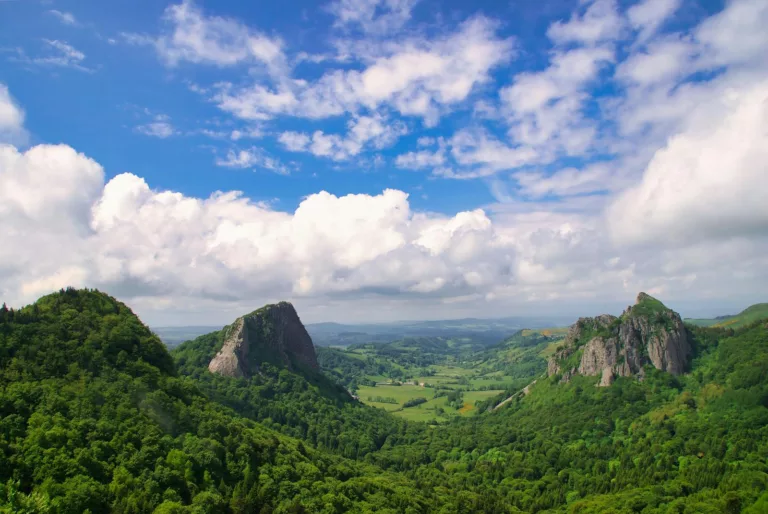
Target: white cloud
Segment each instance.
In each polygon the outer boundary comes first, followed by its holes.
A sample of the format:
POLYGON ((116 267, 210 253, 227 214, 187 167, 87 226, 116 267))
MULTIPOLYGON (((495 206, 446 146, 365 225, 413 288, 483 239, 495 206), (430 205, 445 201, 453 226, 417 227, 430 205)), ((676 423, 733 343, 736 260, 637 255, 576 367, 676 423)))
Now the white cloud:
POLYGON ((613 62, 614 54, 610 47, 577 48, 563 52, 557 51, 551 56, 549 67, 541 72, 525 72, 517 75, 512 85, 501 89, 500 96, 510 129, 509 136, 515 143, 534 148, 541 156, 541 162, 547 162, 558 154, 575 155, 583 154, 590 148, 596 132, 594 121, 583 114, 584 105, 589 98, 587 90, 597 78, 602 69, 613 62))
POLYGON ((411 19, 411 10, 419 0, 334 0, 327 8, 337 19, 335 23, 336 27, 356 27, 367 33, 383 35, 395 32, 411 19))
POLYGON ((554 22, 547 31, 547 37, 560 44, 574 42, 585 44, 594 44, 605 41, 616 39, 622 30, 624 22, 617 9, 615 0, 595 0, 587 9, 583 15, 573 14, 569 22, 554 22))
POLYGON ((306 151, 311 139, 307 134, 290 131, 282 133, 277 140, 288 150, 294 152, 306 151))
POLYGON ((253 126, 248 128, 231 130, 230 137, 233 141, 237 141, 241 139, 258 139, 264 136, 264 133, 260 127, 253 126))
POLYGON ((762 0, 735 0, 728 3, 723 11, 703 21, 695 31, 695 37, 705 48, 704 55, 711 66, 734 65, 746 65, 759 67, 763 69, 768 65, 768 32, 765 28, 768 23, 768 5, 762 0))
POLYGON ((635 53, 626 59, 617 69, 616 74, 617 78, 634 85, 645 86, 650 86, 658 84, 668 84, 672 81, 686 76, 691 72, 693 64, 692 59, 696 54, 698 50, 695 44, 688 39, 683 39, 673 36, 651 42, 645 50, 635 53))
MULTIPOLYGON (((366 319, 365 311, 387 312, 390 319, 404 316, 417 307, 417 317, 450 317, 468 313, 494 315, 549 307, 587 314, 584 307, 598 301, 629 301, 639 290, 656 288, 669 301, 716 294, 759 295, 766 278, 768 244, 746 239, 679 249, 613 247, 599 216, 542 210, 542 206, 528 205, 518 213, 466 211, 451 216, 414 212, 404 192, 390 189, 377 194, 337 196, 324 192, 308 195, 294 211, 280 211, 235 192, 217 192, 207 198, 194 198, 177 192, 153 190, 142 178, 125 172, 104 183, 102 166, 64 145, 35 147, 22 154, 10 146, 0 148, 0 209, 5 222, 0 229, 0 296, 14 306, 53 289, 69 285, 98 287, 128 301, 150 322, 163 323, 173 315, 178 322, 226 322, 255 306, 282 298, 295 301, 305 319, 366 319), (748 273, 737 274, 731 264, 737 258, 748 273), (40 190, 40 182, 56 185, 40 190)), ((746 113, 755 98, 740 100, 746 113)))
POLYGON ((26 144, 28 139, 28 134, 24 127, 25 113, 13 100, 8 89, 4 84, 0 83, 0 144, 7 143, 22 146, 26 144))
POLYGON ((685 131, 672 137, 666 146, 655 154, 638 185, 621 194, 609 212, 612 231, 617 240, 635 243, 661 241, 668 243, 679 243, 714 238, 728 238, 744 235, 768 235, 768 180, 768 81, 762 81, 748 88, 729 91, 713 102, 697 109, 689 118, 689 125, 685 131))
POLYGON ((76 26, 78 23, 75 17, 72 13, 68 12, 64 12, 54 9, 46 12, 56 17, 60 22, 66 25, 76 26))
POLYGON ((14 59, 20 62, 40 66, 50 66, 75 69, 86 72, 94 71, 82 64, 86 57, 85 54, 71 45, 64 41, 56 40, 42 39, 46 46, 46 52, 36 57, 29 57, 21 48, 17 49, 18 57, 14 59))
POLYGON ((282 48, 282 41, 277 38, 272 38, 231 18, 216 16, 209 16, 191 0, 184 0, 179 4, 172 5, 166 8, 163 18, 169 29, 166 33, 157 38, 139 34, 123 34, 124 38, 133 44, 149 44, 154 46, 161 57, 166 63, 173 66, 183 62, 211 64, 219 66, 230 66, 247 62, 261 62, 270 73, 284 74, 286 63, 282 48))
POLYGON ((269 170, 279 174, 286 175, 290 173, 289 168, 278 160, 269 156, 264 152, 257 148, 253 147, 249 149, 236 151, 234 150, 229 150, 224 158, 217 158, 214 163, 218 166, 245 169, 256 168, 260 168, 269 170))
POLYGON ((442 109, 464 101, 477 86, 490 80, 489 72, 512 56, 512 41, 496 37, 496 24, 483 17, 475 17, 463 23, 455 33, 447 37, 431 40, 407 40, 391 48, 388 55, 378 57, 363 70, 329 71, 314 83, 303 80, 281 81, 275 90, 259 83, 244 89, 236 89, 227 83, 214 98, 220 108, 241 118, 251 120, 267 119, 278 114, 312 118, 321 118, 356 111, 361 107, 375 109, 383 105, 389 105, 402 115, 422 117, 429 124, 436 123, 442 109))
POLYGON ((25 221, 37 223, 43 231, 55 230, 67 226, 78 232, 87 228, 90 206, 99 193, 104 176, 102 167, 92 160, 65 145, 38 145, 21 154, 14 146, 5 145, 0 147, 0 210, 2 217, 12 225, 14 220, 23 224, 25 221))
POLYGON ((548 195, 565 196, 608 191, 617 189, 623 184, 614 178, 613 164, 600 163, 591 165, 583 169, 566 168, 551 174, 533 171, 517 172, 513 176, 520 188, 520 192, 527 196, 534 197, 540 197, 548 195))
POLYGON ((348 132, 345 137, 335 134, 327 134, 318 130, 311 135, 289 131, 282 133, 277 140, 288 150, 295 152, 310 152, 316 156, 330 158, 337 161, 343 161, 359 154, 367 147, 382 149, 391 145, 401 136, 407 133, 407 127, 401 121, 391 121, 378 114, 370 116, 361 116, 351 119, 348 123, 348 132))
POLYGON ((448 178, 474 178, 492 175, 500 170, 511 169, 535 162, 538 158, 538 153, 530 147, 525 146, 511 147, 482 130, 462 129, 450 139, 451 155, 458 164, 465 168, 457 172, 450 169, 438 170, 437 175, 448 178))
POLYGON ((153 121, 136 127, 136 131, 141 134, 162 139, 170 137, 178 133, 177 132, 171 123, 170 118, 166 115, 158 114, 160 115, 155 115, 153 121))
MULTIPOLYGON (((404 192, 388 189, 378 195, 351 195, 339 197, 323 192, 307 196, 293 213, 272 210, 268 205, 249 201, 237 192, 217 193, 206 199, 188 197, 176 192, 151 190, 142 178, 127 173, 116 176, 104 185, 102 168, 69 147, 38 147, 23 154, 8 146, 0 154, 0 177, 7 200, 2 202, 4 218, 19 222, 6 224, 0 232, 0 254, 19 268, 3 280, 3 298, 27 298, 45 287, 61 286, 65 280, 77 285, 97 285, 124 296, 198 295, 204 298, 243 300, 265 295, 308 296, 358 293, 369 290, 440 295, 453 295, 504 281, 506 254, 498 250, 490 221, 481 210, 450 217, 415 213, 411 210, 404 192), (70 227, 67 246, 60 252, 44 246, 56 222, 70 227), (58 186, 41 191, 33 185, 42 180, 58 186), (22 271, 37 259, 29 274, 22 271)), ((249 161, 249 157, 236 156, 235 161, 249 161)))
POLYGON ((638 41, 641 42, 645 41, 655 33, 662 25, 667 20, 679 9, 682 0, 643 0, 627 9, 627 16, 630 23, 635 30, 639 30, 638 41))
POLYGON ((409 152, 397 156, 395 163, 397 167, 409 169, 417 169, 432 168, 442 166, 446 161, 445 150, 444 145, 434 151, 424 150, 409 152))

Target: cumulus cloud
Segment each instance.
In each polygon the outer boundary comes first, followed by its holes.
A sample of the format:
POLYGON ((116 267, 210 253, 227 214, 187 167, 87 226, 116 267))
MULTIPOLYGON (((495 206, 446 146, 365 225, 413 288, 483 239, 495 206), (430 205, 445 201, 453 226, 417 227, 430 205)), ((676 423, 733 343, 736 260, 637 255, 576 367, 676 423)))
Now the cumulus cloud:
POLYGON ((405 192, 388 189, 377 195, 350 195, 338 197, 323 191, 306 197, 294 212, 274 211, 269 205, 252 202, 237 192, 217 193, 203 200, 174 192, 153 190, 142 178, 125 172, 104 183, 104 172, 98 164, 66 146, 36 146, 24 153, 6 145, 0 154, 3 218, 9 220, 1 234, 4 261, 19 266, 3 280, 5 297, 27 298, 42 289, 66 285, 95 285, 128 296, 187 295, 234 300, 273 295, 315 296, 378 291, 383 294, 457 295, 509 279, 507 259, 512 255, 494 233, 490 220, 481 210, 458 214, 453 217, 412 212, 405 192), (46 245, 49 237, 56 246, 66 237, 68 241, 62 252, 46 245), (57 186, 40 190, 36 185, 42 181, 57 186))
POLYGON ((746 89, 726 91, 715 105, 709 105, 692 113, 687 129, 671 138, 665 147, 657 151, 644 173, 641 183, 621 194, 609 211, 612 232, 618 240, 636 243, 662 240, 671 244, 713 238, 728 238, 741 235, 768 235, 768 206, 765 201, 768 194, 768 81, 763 81, 746 89))
MULTIPOLYGON (((626 248, 614 245, 599 216, 555 211, 543 204, 526 206, 514 212, 474 210, 445 215, 414 211, 403 191, 388 189, 380 193, 337 196, 323 191, 305 197, 294 211, 281 211, 231 190, 200 199, 171 191, 155 190, 142 178, 126 172, 106 181, 102 166, 67 146, 40 145, 23 152, 9 146, 0 147, 0 212, 5 222, 0 229, 0 293, 4 301, 18 305, 48 291, 68 285, 98 287, 132 303, 152 321, 165 322, 175 314, 211 322, 224 322, 254 306, 280 299, 292 299, 314 319, 334 319, 364 316, 367 308, 388 319, 405 316, 418 305, 420 317, 473 313, 498 316, 546 302, 549 307, 579 304, 609 299, 625 294, 629 301, 638 290, 655 288, 673 299, 701 293, 750 292, 766 280, 767 243, 740 237, 723 245, 710 241, 705 251, 696 245, 679 248, 626 248), (739 276, 729 264, 736 254, 750 272, 739 276), (41 182, 55 187, 38 188, 41 182)), ((746 122, 758 99, 756 95, 738 99, 739 117, 727 123, 746 122)), ((632 193, 626 203, 645 212, 637 203, 640 193, 632 193)), ((747 208, 756 204, 748 197, 747 208)))
POLYGON ((0 83, 0 144, 5 143, 9 143, 21 146, 25 145, 28 139, 28 135, 24 127, 25 112, 14 102, 6 85, 0 83))

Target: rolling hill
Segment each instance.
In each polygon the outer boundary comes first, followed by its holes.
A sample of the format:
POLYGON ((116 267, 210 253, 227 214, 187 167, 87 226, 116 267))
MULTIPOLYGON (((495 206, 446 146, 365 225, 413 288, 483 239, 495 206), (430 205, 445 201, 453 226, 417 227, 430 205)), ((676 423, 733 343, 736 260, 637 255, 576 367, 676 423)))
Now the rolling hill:
POLYGON ((698 326, 705 326, 739 328, 754 322, 760 319, 768 318, 768 303, 759 303, 751 306, 745 309, 738 314, 734 315, 729 315, 719 316, 715 318, 703 319, 696 319, 686 318, 684 322, 698 326))
MULTIPOLYGON (((646 295, 620 317, 583 318, 563 335, 563 330, 521 330, 492 348, 467 353, 439 339, 404 339, 391 347, 390 369, 397 375, 426 370, 433 389, 446 395, 417 401, 396 398, 402 413, 454 409, 455 415, 428 425, 417 414, 404 419, 354 400, 333 378, 298 361, 309 356, 304 336, 288 307, 267 306, 241 318, 227 328, 187 341, 171 352, 125 305, 99 291, 66 289, 19 309, 0 308, 0 513, 101 514, 379 513, 384 514, 539 513, 765 513, 768 499, 768 319, 758 319, 739 328, 680 326, 678 315, 646 295), (641 367, 605 383, 582 362, 581 371, 563 380, 568 351, 607 349, 613 340, 622 341, 626 365, 641 367), (537 381, 493 411, 493 390, 477 388, 485 377, 509 376, 518 372, 521 383, 536 375, 537 381), (212 373, 208 367, 232 339, 235 353, 255 349, 259 355, 237 354, 246 360, 240 374, 212 373), (670 368, 654 349, 684 336, 691 349, 683 368, 670 368), (544 356, 554 356, 563 367, 546 378, 540 369, 544 356), (422 366, 414 357, 428 352, 434 358, 445 351, 446 362, 422 366)), ((376 365, 387 345, 318 352, 318 364, 332 366, 338 373, 384 371, 376 365)), ((618 355, 607 364, 623 367, 618 355)))

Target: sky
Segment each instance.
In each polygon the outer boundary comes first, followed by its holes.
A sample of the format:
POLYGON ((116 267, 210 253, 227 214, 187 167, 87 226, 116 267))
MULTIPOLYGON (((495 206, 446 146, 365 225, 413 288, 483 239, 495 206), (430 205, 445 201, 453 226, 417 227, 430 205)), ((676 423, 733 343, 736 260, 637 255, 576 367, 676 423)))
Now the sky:
POLYGON ((17 307, 65 286, 99 288, 126 302, 148 323, 156 325, 223 324, 270 301, 292 300, 304 321, 358 322, 533 315, 591 315, 622 310, 643 290, 690 317, 729 314, 768 298, 768 13, 766 0, 514 1, 353 0, 263 2, 0 0, 0 300, 17 307))

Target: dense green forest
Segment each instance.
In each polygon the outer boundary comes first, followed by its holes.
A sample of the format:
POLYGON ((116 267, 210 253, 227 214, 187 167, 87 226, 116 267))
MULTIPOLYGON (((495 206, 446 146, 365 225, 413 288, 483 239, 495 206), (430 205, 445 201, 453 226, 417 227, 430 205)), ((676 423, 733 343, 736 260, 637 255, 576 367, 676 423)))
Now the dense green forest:
MULTIPOLYGON (((379 512, 400 513, 532 512, 585 513, 768 513, 768 320, 758 320, 737 329, 687 326, 695 350, 689 373, 677 376, 647 368, 644 380, 620 376, 611 387, 595 387, 598 377, 574 376, 569 383, 542 377, 542 358, 558 343, 561 333, 519 332, 495 347, 471 353, 447 347, 439 364, 411 360, 400 351, 389 363, 379 354, 352 355, 334 350, 317 352, 322 366, 336 373, 293 372, 274 364, 264 364, 253 378, 231 378, 208 373, 207 364, 221 347, 224 333, 215 332, 182 344, 170 353, 125 305, 100 292, 69 289, 47 296, 20 310, 0 309, 0 512, 101 513, 379 512), (367 376, 431 371, 447 364, 481 370, 454 390, 454 403, 471 394, 481 375, 539 379, 529 390, 492 413, 485 408, 430 424, 406 420, 356 401, 344 387, 367 376)), ((441 342, 431 341, 425 354, 439 356, 441 342)), ((493 406, 510 392, 505 390, 482 406, 493 406)), ((429 402, 418 402, 403 410, 417 411, 429 402)), ((392 348, 414 347, 414 340, 392 348)))
POLYGON ((69 290, 45 297, 22 310, 0 310, 0 461, 0 512, 100 513, 105 512, 128 513, 375 512, 423 512, 428 502, 407 478, 321 451, 253 421, 208 398, 191 378, 180 378, 173 360, 159 340, 122 304, 98 292, 69 290))

